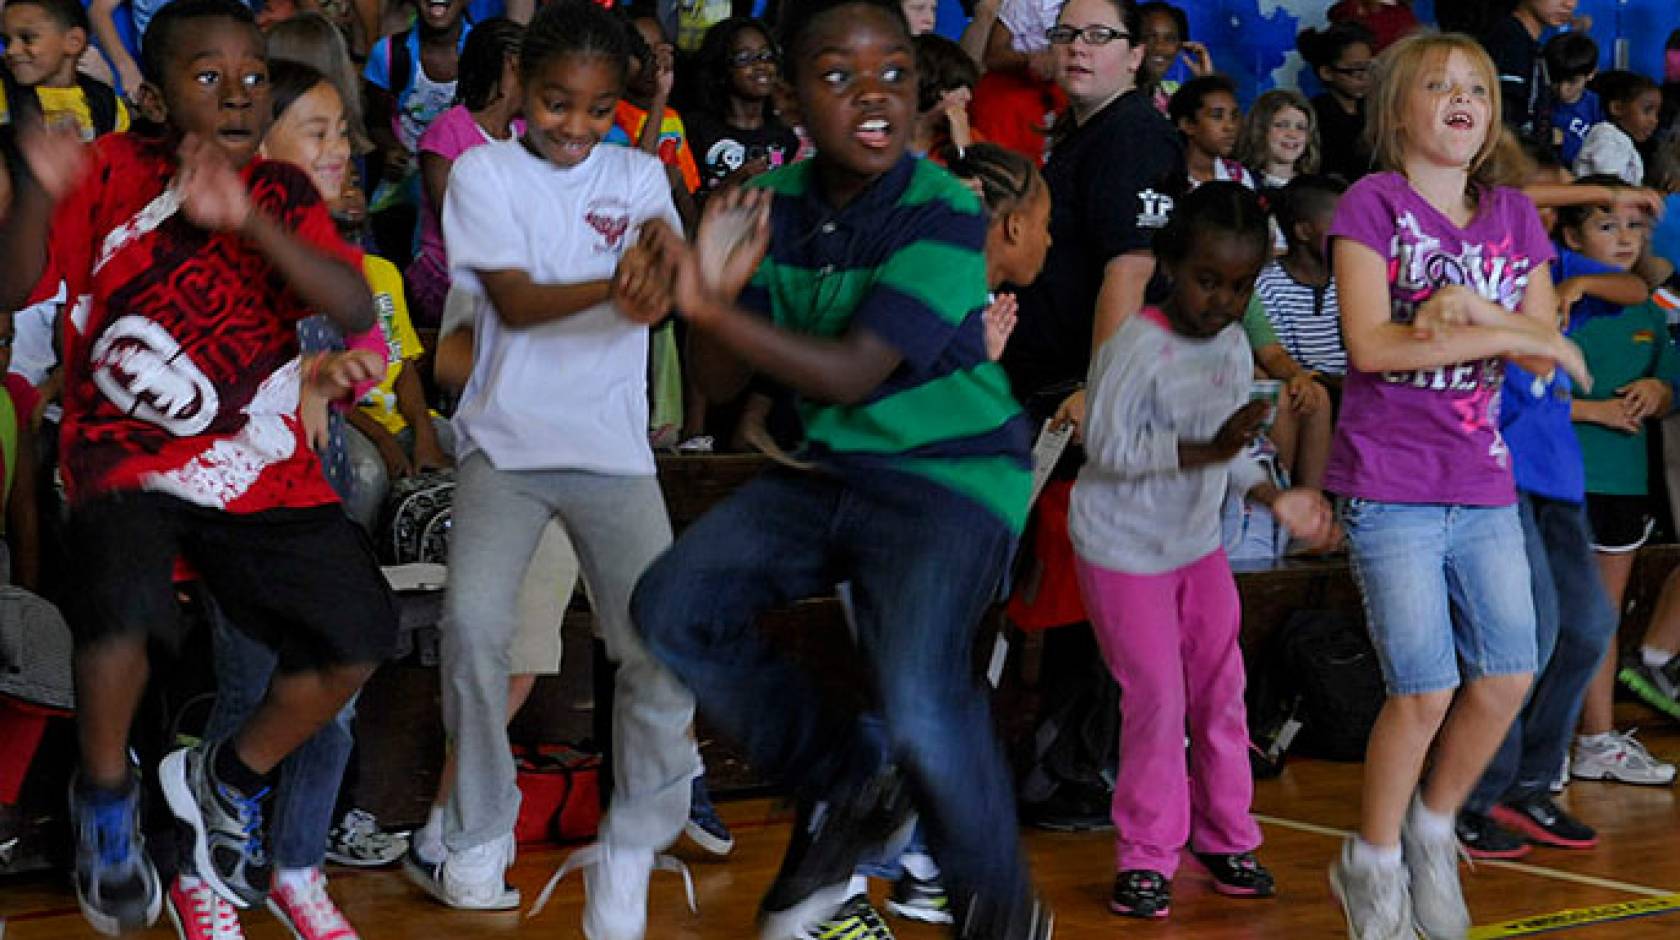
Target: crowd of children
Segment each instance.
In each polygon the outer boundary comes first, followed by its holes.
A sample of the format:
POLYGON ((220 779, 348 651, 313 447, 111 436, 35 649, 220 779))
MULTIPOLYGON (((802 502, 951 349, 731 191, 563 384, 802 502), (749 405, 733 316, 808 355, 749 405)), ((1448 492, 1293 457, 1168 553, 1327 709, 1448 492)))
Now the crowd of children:
MULTIPOLYGON (((1593 847, 1599 836, 1553 799, 1568 778, 1667 786, 1676 771, 1611 722, 1616 683, 1680 718, 1680 578, 1670 583, 1637 652, 1624 662, 1613 640, 1636 553, 1662 524, 1659 437, 1680 381, 1666 292, 1677 278, 1651 228, 1680 168, 1673 84, 1610 69, 1568 0, 1465 5, 1461 32, 1424 32, 1406 0, 1344 0, 1297 40, 1308 85, 1243 98, 1173 4, 1127 0, 981 0, 959 41, 938 36, 930 0, 786 0, 772 5, 418 0, 410 4, 134 0, 128 45, 112 0, 8 0, 0 78, 0 353, 11 367, 0 409, 6 579, 62 605, 72 632, 80 765, 70 791, 77 900, 95 931, 117 935, 169 916, 183 940, 232 940, 246 910, 265 905, 302 940, 357 937, 327 892, 324 862, 393 863, 435 900, 461 910, 509 910, 520 792, 506 727, 540 675, 559 669, 559 623, 580 573, 611 671, 611 799, 598 836, 554 875, 582 872, 590 940, 642 940, 650 881, 682 832, 721 855, 733 841, 710 804, 692 725, 697 712, 800 803, 787 855, 759 908, 762 937, 891 938, 865 891, 865 875, 894 878, 889 911, 977 940, 1048 940, 1055 925, 1015 838, 1015 790, 972 657, 978 625, 1028 555, 1042 572, 1033 604, 1055 594, 1089 626, 1121 695, 1112 912, 1167 918, 1184 849, 1229 897, 1293 892, 1259 861, 1233 563, 1346 552, 1387 689, 1367 749, 1359 824, 1330 865, 1330 888, 1358 940, 1468 935, 1457 860, 1593 847), (386 835, 349 799, 356 693, 396 644, 396 607, 370 546, 396 481, 421 476, 454 481, 440 650, 447 761, 430 816, 411 841, 386 835), (218 697, 202 742, 141 768, 128 750, 153 638, 174 641, 183 590, 213 626, 218 697), (754 626, 765 610, 839 590, 874 686, 868 715, 840 708, 754 626), (654 452, 701 453, 747 441, 780 461, 674 538, 654 452), (154 777, 183 830, 179 869, 161 879, 138 824, 143 789, 154 777), (1033 467, 1033 433, 1074 427, 1056 466, 1033 467)), ((52 702, 0 693, 0 728, 34 728, 0 756, 0 811, 7 808, 52 702)))

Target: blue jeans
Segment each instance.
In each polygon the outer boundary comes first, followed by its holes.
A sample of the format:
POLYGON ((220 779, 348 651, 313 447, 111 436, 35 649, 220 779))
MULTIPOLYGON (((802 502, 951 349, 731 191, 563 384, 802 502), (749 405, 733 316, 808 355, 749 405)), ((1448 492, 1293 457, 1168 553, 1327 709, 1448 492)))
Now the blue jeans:
MULTIPOLYGON (((335 717, 283 760, 267 827, 274 864, 283 870, 321 867, 344 772, 353 749, 354 698, 335 717)), ((234 626, 206 591, 205 604, 214 632, 214 665, 218 690, 205 732, 206 740, 221 741, 231 738, 256 711, 266 693, 277 660, 274 651, 234 626)))
POLYGON ((1468 801, 1465 808, 1484 814, 1498 802, 1517 800, 1544 793, 1559 772, 1587 690, 1618 624, 1596 567, 1584 505, 1523 494, 1520 504, 1538 626, 1539 670, 1530 697, 1468 801))
POLYGON ((1533 673, 1536 659, 1536 621, 1520 516, 1516 506, 1491 507, 1383 503, 1357 498, 1348 500, 1340 514, 1349 539, 1351 566, 1363 598, 1369 630, 1390 695, 1412 695, 1453 689, 1483 676, 1533 673))
POLYGON ((959 918, 974 917, 977 938, 997 935, 1031 903, 1008 771, 993 730, 986 689, 972 669, 972 642, 1012 549, 1013 536, 1005 525, 982 507, 932 482, 897 475, 868 488, 829 475, 773 469, 750 483, 693 525, 644 576, 632 601, 632 616, 652 651, 694 691, 698 704, 716 728, 742 744, 755 768, 807 800, 833 796, 878 771, 884 756, 864 720, 825 701, 812 677, 775 651, 755 625, 761 612, 801 599, 831 593, 841 580, 852 584, 860 649, 873 668, 888 753, 912 781, 932 853, 942 869, 959 918))

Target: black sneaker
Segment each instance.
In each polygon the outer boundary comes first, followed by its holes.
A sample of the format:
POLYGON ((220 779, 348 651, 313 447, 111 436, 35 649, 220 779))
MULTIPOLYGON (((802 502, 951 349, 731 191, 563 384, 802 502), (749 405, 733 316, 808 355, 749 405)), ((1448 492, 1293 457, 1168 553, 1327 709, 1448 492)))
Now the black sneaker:
POLYGON ((1548 794, 1538 794, 1522 800, 1502 804, 1491 811, 1491 816, 1501 824, 1514 830, 1536 843, 1550 847, 1568 849, 1590 849, 1597 845, 1596 831, 1568 814, 1554 803, 1548 794))
POLYGON ((1219 893, 1230 897, 1267 898, 1276 895, 1274 877, 1257 859, 1253 852, 1229 854, 1204 853, 1196 852, 1195 856, 1208 871, 1214 880, 1214 888, 1219 893))
POLYGON ((1509 860, 1523 857, 1532 850, 1527 840, 1487 815, 1462 809, 1456 817, 1455 830, 1458 839, 1465 851, 1474 860, 1509 860))
POLYGON ((1639 656, 1635 655, 1618 673, 1618 680, 1647 704, 1672 718, 1680 719, 1680 656, 1671 657, 1666 664, 1658 667, 1647 666, 1639 656))
POLYGON ((857 894, 848 899, 830 918, 818 924, 806 928, 796 935, 801 940, 895 940, 892 931, 871 904, 867 894, 857 894))
MULTIPOLYGON (((896 767, 887 767, 853 791, 813 806, 802 805, 778 875, 761 903, 761 916, 771 917, 806 907, 819 893, 830 896, 834 887, 847 884, 859 858, 867 852, 880 851, 883 855, 896 857, 894 842, 900 848, 907 842, 914 809, 905 779, 896 767)), ((819 905, 834 911, 845 900, 843 896, 833 903, 825 897, 819 905)))
POLYGON ((1030 896, 1003 902, 994 896, 985 897, 973 896, 964 904, 959 897, 952 900, 953 921, 962 925, 956 934, 959 940, 1051 940, 1054 932, 1054 915, 1041 898, 1030 896))
POLYGON ((1109 907, 1114 913, 1126 916, 1148 919, 1163 919, 1169 916, 1171 900, 1171 882, 1162 874, 1154 871, 1133 869, 1120 872, 1116 878, 1109 907))
POLYGON ((273 869, 263 843, 263 801, 269 794, 269 788, 248 795, 214 779, 211 768, 219 745, 200 745, 171 752, 160 764, 159 777, 167 801, 174 815, 191 830, 191 849, 195 870, 217 893, 240 910, 261 904, 267 896, 273 869))
POLYGON ((85 793, 74 780, 69 791, 70 814, 77 834, 77 853, 74 883, 79 906, 88 923, 100 934, 113 935, 149 927, 159 918, 164 900, 160 879, 146 852, 139 828, 139 780, 132 776, 126 792, 119 795, 85 793))
POLYGON ((953 923, 950 899, 939 879, 919 879, 907 871, 893 883, 891 894, 886 904, 887 911, 894 916, 923 923, 942 925, 953 923))

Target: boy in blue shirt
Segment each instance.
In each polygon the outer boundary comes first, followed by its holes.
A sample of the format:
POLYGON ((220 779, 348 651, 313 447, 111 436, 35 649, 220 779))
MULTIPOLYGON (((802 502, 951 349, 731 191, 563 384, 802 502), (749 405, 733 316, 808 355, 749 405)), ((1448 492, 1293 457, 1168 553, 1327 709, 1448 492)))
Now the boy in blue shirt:
POLYGON ((1598 69, 1599 49, 1593 39, 1585 32, 1570 31, 1558 34, 1545 44, 1543 54, 1553 92, 1553 137, 1563 165, 1572 167, 1590 128, 1606 119, 1598 95, 1587 87, 1598 69))

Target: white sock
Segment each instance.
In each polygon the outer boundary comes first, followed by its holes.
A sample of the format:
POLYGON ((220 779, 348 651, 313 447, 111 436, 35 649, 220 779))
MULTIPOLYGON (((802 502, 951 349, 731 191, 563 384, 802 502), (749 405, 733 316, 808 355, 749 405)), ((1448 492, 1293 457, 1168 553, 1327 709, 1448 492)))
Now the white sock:
POLYGON ((295 891, 304 889, 309 885, 311 873, 315 870, 308 868, 276 868, 273 875, 274 883, 277 888, 284 888, 295 891))
POLYGON ((437 863, 447 853, 443 842, 444 816, 444 807, 434 805, 429 810, 426 823, 415 833, 413 843, 417 853, 422 860, 428 863, 437 863))
POLYGON ((1577 746, 1589 751, 1602 751, 1612 746, 1613 738, 1611 733, 1606 732, 1589 735, 1578 735, 1576 739, 1577 746))
POLYGON ((1640 649, 1641 660, 1645 666, 1655 669, 1665 666, 1674 655, 1672 652, 1643 644, 1640 649))
POLYGON ((924 881, 938 880, 940 874, 940 870, 936 862, 929 855, 919 852, 907 852, 901 857, 900 862, 902 866, 910 875, 919 880, 924 881))
POLYGON ((868 891, 868 880, 865 876, 854 874, 850 880, 847 891, 848 898, 860 895, 867 895, 868 891))
POLYGON ((1383 846, 1374 845, 1357 836, 1349 844, 1348 861, 1355 867, 1369 869, 1398 869, 1402 863, 1401 845, 1383 846))
POLYGON ((1455 813, 1439 813, 1426 806, 1420 797, 1413 801, 1411 809, 1412 823, 1419 834, 1428 839, 1437 840, 1455 838, 1455 813))

